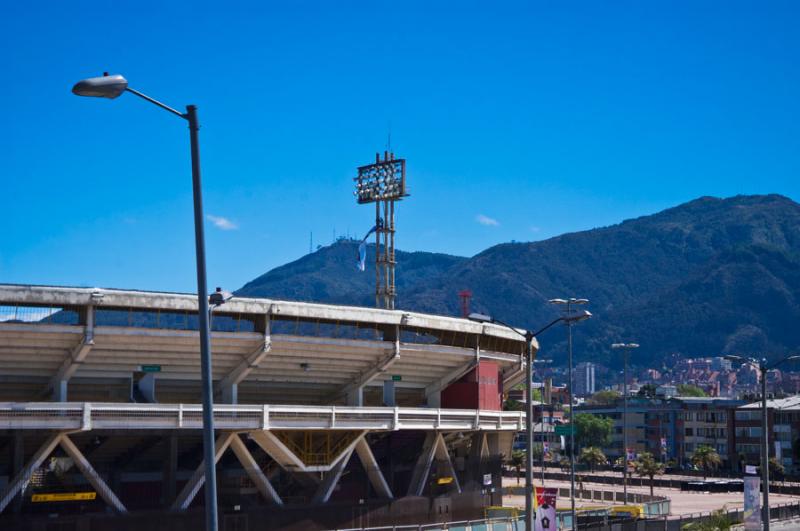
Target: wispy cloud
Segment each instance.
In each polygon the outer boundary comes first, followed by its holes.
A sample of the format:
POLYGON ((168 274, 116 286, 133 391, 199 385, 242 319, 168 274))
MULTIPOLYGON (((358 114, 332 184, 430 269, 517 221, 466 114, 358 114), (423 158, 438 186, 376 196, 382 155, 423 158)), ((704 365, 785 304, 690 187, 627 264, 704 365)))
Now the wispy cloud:
POLYGON ((228 231, 231 230, 236 230, 240 227, 236 223, 227 218, 219 216, 211 215, 210 214, 206 216, 208 220, 212 222, 219 229, 228 231))
POLYGON ((486 226, 498 226, 501 224, 495 219, 487 216, 483 214, 478 214, 475 219, 479 224, 486 226))
POLYGON ((535 233, 539 233, 541 230, 541 228, 537 226, 531 226, 530 229, 531 232, 535 233))

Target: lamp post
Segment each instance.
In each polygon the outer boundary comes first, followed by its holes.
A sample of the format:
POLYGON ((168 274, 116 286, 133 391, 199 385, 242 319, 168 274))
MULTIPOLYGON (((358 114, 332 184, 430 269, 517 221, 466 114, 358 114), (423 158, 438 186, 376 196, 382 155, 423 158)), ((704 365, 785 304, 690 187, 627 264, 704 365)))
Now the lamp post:
POLYGON ((751 364, 759 369, 761 381, 762 403, 762 428, 761 451, 761 466, 763 506, 762 509, 762 530, 769 531, 770 527, 769 484, 769 460, 768 437, 767 391, 766 380, 768 371, 773 369, 785 362, 800 360, 800 355, 790 355, 768 366, 766 358, 759 359, 733 355, 727 355, 723 358, 734 361, 751 364))
POLYGON ((534 338, 557 323, 562 321, 568 324, 590 318, 592 314, 586 310, 570 316, 563 316, 554 320, 536 332, 525 331, 524 333, 504 322, 484 314, 474 313, 470 314, 468 318, 477 322, 499 324, 513 331, 525 339, 526 343, 526 413, 525 417, 526 437, 526 473, 525 504, 526 508, 525 519, 525 526, 527 531, 533 531, 533 478, 532 474, 533 464, 532 444, 533 434, 532 411, 532 402, 531 397, 532 393, 533 361, 532 343, 534 338))
POLYGON ((623 428, 623 480, 624 502, 627 506, 628 462, 627 439, 627 407, 628 389, 627 384, 628 380, 627 371, 627 364, 629 351, 640 346, 636 343, 615 343, 611 345, 611 349, 623 349, 623 428))
MULTIPOLYGON (((567 321, 568 337, 568 365, 569 379, 568 398, 570 410, 570 479, 571 485, 570 489, 572 529, 576 530, 575 489, 575 445, 574 434, 575 430, 574 419, 573 388, 573 369, 572 326, 571 322, 567 321)), ((574 305, 581 305, 589 303, 588 299, 575 297, 567 299, 555 298, 548 301, 548 303, 565 306, 565 315, 570 316, 575 309, 574 305)))
POLYGON ((201 358, 204 462, 205 466, 205 511, 207 531, 217 531, 218 527, 213 414, 213 397, 211 363, 211 351, 209 317, 209 300, 207 292, 205 249, 201 180, 198 136, 199 126, 196 105, 188 105, 184 114, 142 93, 128 87, 128 81, 121 75, 106 75, 83 80, 74 85, 72 92, 79 96, 98 97, 115 99, 127 91, 187 121, 189 126, 193 192, 197 282, 198 290, 198 314, 201 358))
MULTIPOLYGON (((541 435, 542 446, 541 463, 541 477, 542 485, 544 488, 545 478, 545 454, 544 445, 546 433, 544 423, 545 413, 544 390, 544 378, 542 378, 542 387, 540 391, 540 405, 541 413, 540 417, 541 435)), ((536 359, 533 364, 545 364, 552 363, 552 360, 540 360, 536 359)))

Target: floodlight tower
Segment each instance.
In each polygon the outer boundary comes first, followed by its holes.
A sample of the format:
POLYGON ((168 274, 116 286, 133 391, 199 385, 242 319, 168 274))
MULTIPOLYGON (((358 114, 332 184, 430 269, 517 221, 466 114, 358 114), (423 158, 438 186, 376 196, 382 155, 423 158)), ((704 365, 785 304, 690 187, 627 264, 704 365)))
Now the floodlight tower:
POLYGON ((394 154, 385 150, 382 161, 379 153, 376 153, 375 163, 359 167, 358 174, 355 179, 356 185, 355 195, 359 204, 375 203, 376 265, 376 308, 394 309, 396 296, 395 281, 395 256, 394 241, 395 229, 394 216, 395 202, 409 195, 406 191, 406 182, 405 159, 395 159, 394 154))

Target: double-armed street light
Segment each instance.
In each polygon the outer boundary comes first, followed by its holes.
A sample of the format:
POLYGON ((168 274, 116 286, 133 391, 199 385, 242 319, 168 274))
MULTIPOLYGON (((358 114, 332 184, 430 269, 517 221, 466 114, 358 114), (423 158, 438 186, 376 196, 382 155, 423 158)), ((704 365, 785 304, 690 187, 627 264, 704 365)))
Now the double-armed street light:
MULTIPOLYGON (((187 105, 185 114, 129 87, 126 79, 120 75, 106 75, 85 79, 74 85, 72 92, 79 96, 115 99, 127 91, 187 121, 189 125, 193 191, 197 281, 198 289, 198 313, 201 357, 204 462, 205 470, 205 510, 207 531, 218 531, 213 412, 213 395, 211 365, 210 321, 209 298, 207 290, 204 229, 198 136, 199 126, 196 105, 187 105)), ((218 294, 211 294, 214 306, 225 303, 225 296, 218 294)))
POLYGON ((526 343, 526 413, 525 417, 526 435, 526 471, 525 504, 526 508, 525 519, 525 526, 527 531, 533 531, 533 479, 532 475, 533 463, 532 447, 533 429, 531 405, 533 370, 533 339, 543 332, 559 322, 563 322, 568 326, 591 317, 592 313, 585 311, 565 315, 554 320, 536 332, 522 331, 504 322, 484 314, 473 313, 468 316, 469 319, 477 322, 499 324, 513 331, 525 339, 526 343))
MULTIPOLYGON (((572 326, 572 322, 566 320, 568 332, 568 377, 569 381, 568 392, 568 397, 570 413, 570 479, 571 483, 570 492, 572 530, 576 529, 575 488, 575 432, 574 415, 573 392, 573 381, 574 377, 573 370, 572 326)), ((567 299, 560 298, 550 299, 548 302, 552 304, 564 306, 564 315, 568 317, 578 310, 574 306, 588 304, 589 300, 584 298, 576 298, 572 297, 567 299)))
POLYGON ((628 378, 627 373, 628 357, 629 351, 640 346, 636 343, 615 343, 611 345, 611 349, 623 349, 623 414, 623 479, 624 503, 627 504, 628 466, 627 429, 627 420, 628 378))
POLYGON ((770 365, 767 362, 766 358, 759 359, 735 355, 727 355, 723 357, 728 360, 745 364, 750 364, 758 368, 760 375, 761 383, 762 407, 761 469, 762 483, 762 495, 763 499, 762 508, 762 530, 769 531, 770 527, 769 484, 769 464, 768 433, 767 390, 766 381, 768 371, 776 368, 785 362, 800 360, 800 355, 790 355, 770 365))

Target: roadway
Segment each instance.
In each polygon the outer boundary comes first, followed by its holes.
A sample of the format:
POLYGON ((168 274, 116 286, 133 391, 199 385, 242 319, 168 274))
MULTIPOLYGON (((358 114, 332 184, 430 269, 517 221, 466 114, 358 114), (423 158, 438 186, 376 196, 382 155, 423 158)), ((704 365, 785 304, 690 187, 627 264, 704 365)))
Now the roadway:
MULTIPOLYGON (((725 506, 729 509, 737 509, 743 507, 743 493, 739 492, 725 493, 703 493, 683 491, 676 489, 656 487, 653 494, 671 498, 671 515, 674 516, 713 511, 725 506)), ((770 506, 776 506, 796 502, 800 499, 796 496, 776 494, 770 494, 770 506)), ((583 485, 585 489, 601 490, 622 492, 622 486, 596 483, 584 481, 583 485)), ((503 498, 505 506, 524 507, 524 496, 508 495, 503 498)), ((569 488, 569 482, 564 481, 546 480, 545 486, 552 487, 569 488)), ((650 494, 649 487, 629 487, 628 493, 650 494)), ((610 503, 576 500, 576 506, 595 506, 610 503)), ((515 478, 503 477, 503 487, 512 487, 517 485, 515 478)), ((569 506, 569 500, 562 499, 557 502, 559 507, 569 506)), ((535 481, 534 485, 541 485, 540 481, 535 481)), ((523 479, 520 485, 524 485, 523 479)))

